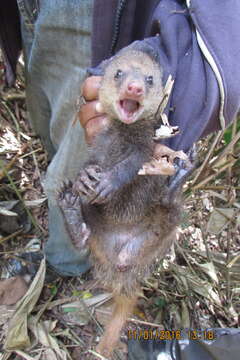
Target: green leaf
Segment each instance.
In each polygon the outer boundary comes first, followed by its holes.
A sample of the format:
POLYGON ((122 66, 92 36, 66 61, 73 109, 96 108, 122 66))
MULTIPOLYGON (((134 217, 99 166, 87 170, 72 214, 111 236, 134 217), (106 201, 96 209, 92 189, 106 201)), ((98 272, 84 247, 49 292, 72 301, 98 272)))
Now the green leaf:
POLYGON ((80 310, 76 307, 66 307, 62 309, 64 313, 76 312, 80 310))
POLYGON ((166 302, 164 298, 156 298, 154 302, 156 306, 158 306, 160 308, 164 308, 166 306, 166 302))
POLYGON ((50 288, 51 295, 54 296, 57 294, 58 288, 56 285, 51 285, 50 288))
POLYGON ((72 292, 72 296, 74 296, 79 297, 82 293, 82 291, 74 289, 72 292))

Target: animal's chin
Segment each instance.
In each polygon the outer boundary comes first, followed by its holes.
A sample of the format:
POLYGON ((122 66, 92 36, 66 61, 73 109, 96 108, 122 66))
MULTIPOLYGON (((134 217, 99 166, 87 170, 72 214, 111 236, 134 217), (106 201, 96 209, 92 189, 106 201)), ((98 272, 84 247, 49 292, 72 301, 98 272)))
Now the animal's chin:
POLYGON ((117 111, 119 120, 126 124, 130 124, 133 123, 138 120, 140 116, 143 111, 143 106, 137 101, 133 99, 129 99, 125 98, 127 99, 122 99, 117 102, 117 111))

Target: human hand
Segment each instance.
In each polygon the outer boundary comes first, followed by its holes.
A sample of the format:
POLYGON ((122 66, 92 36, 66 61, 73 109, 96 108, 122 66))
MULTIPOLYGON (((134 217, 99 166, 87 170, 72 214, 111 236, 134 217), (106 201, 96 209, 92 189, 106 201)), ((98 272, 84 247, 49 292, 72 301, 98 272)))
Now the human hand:
POLYGON ((101 108, 100 104, 98 100, 98 93, 100 85, 101 80, 102 76, 91 76, 86 79, 83 84, 82 91, 82 95, 86 102, 86 103, 81 106, 79 113, 79 120, 85 132, 85 138, 87 143, 91 144, 95 136, 102 132, 103 130, 107 128, 109 124, 109 120, 106 115, 101 112, 101 108))

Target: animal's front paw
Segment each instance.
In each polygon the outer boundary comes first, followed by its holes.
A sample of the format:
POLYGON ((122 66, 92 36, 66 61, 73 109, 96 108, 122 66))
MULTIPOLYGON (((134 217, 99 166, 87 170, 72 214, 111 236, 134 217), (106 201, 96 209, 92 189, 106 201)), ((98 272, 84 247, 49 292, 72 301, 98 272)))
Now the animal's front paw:
POLYGON ((114 171, 107 171, 101 174, 101 178, 98 184, 96 184, 95 191, 95 195, 90 201, 91 204, 103 204, 111 200, 113 194, 119 189, 121 185, 119 181, 117 176, 114 175, 114 171))
POLYGON ((100 181, 102 173, 102 171, 100 167, 96 165, 90 165, 84 169, 82 169, 78 175, 76 180, 73 185, 72 189, 75 194, 83 195, 85 196, 90 200, 95 197, 96 193, 96 188, 100 181))
POLYGON ((116 192, 119 187, 119 183, 118 179, 115 175, 114 171, 107 171, 103 172, 99 166, 95 165, 90 165, 84 169, 80 171, 80 172, 73 186, 73 192, 77 194, 83 195, 87 198, 89 203, 94 204, 101 204, 105 203, 111 199, 112 194, 116 192))

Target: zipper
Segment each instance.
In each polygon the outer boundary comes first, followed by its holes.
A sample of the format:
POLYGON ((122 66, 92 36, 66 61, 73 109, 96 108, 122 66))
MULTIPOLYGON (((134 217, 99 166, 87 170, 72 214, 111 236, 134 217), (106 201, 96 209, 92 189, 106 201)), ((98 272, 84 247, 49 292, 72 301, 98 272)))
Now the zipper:
MULTIPOLYGON (((203 39, 200 33, 195 26, 195 28, 197 39, 198 44, 204 56, 211 67, 214 73, 217 80, 218 85, 220 94, 220 100, 219 119, 222 130, 224 130, 226 126, 226 120, 225 122, 224 112, 225 98, 226 98, 223 80, 221 74, 217 65, 213 57, 203 39)), ((191 0, 186 0, 186 3, 189 10, 190 10, 191 4, 191 0)))
POLYGON ((127 0, 118 0, 117 8, 115 17, 113 33, 111 44, 110 51, 109 55, 110 57, 114 55, 115 50, 119 36, 120 30, 120 25, 123 12, 127 2, 127 0))

